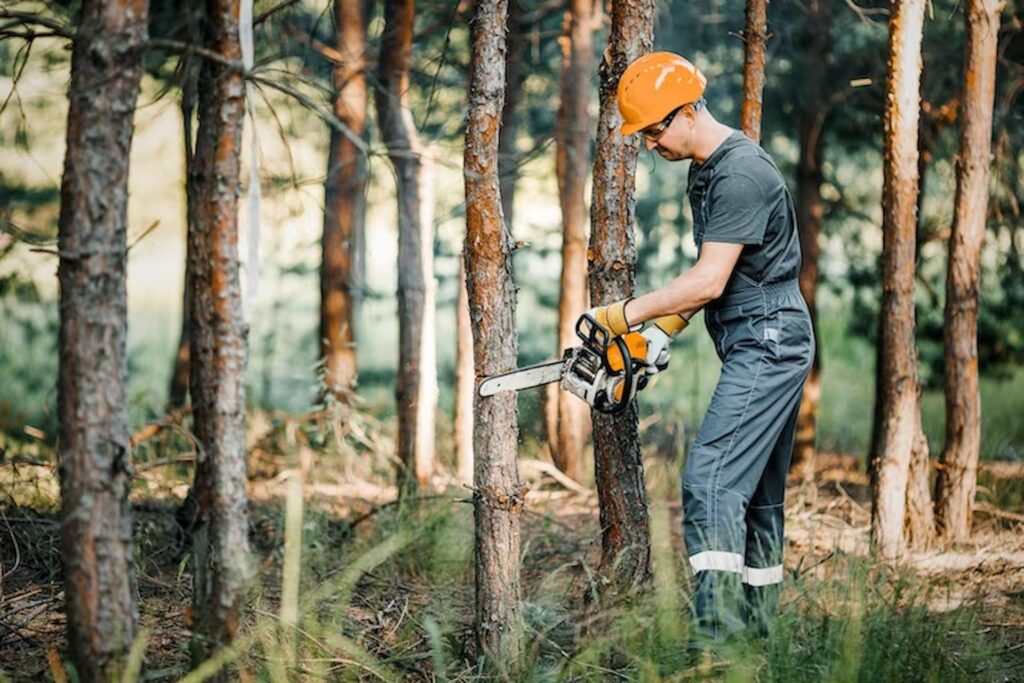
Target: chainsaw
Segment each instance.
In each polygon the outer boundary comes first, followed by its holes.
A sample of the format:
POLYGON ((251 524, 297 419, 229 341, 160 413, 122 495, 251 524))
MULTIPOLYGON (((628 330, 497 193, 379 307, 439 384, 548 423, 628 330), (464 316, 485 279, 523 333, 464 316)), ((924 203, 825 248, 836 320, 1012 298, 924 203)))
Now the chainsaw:
POLYGON ((582 399, 599 412, 613 414, 623 411, 640 390, 646 387, 651 377, 666 367, 669 361, 667 346, 676 333, 686 327, 688 319, 680 315, 665 316, 655 320, 642 332, 635 331, 615 337, 587 312, 578 319, 575 331, 582 344, 565 350, 562 359, 523 368, 484 379, 479 386, 479 396, 487 397, 502 391, 517 391, 559 382, 562 389, 582 399))

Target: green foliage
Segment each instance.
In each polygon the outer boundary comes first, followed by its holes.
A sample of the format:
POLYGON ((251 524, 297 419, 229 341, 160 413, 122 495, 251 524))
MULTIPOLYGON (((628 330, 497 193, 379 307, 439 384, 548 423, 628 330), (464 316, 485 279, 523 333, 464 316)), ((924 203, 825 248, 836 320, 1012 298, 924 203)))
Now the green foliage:
POLYGON ((27 425, 53 435, 56 429, 56 403, 57 341, 58 323, 56 306, 51 302, 38 302, 36 289, 30 285, 11 278, 4 280, 7 293, 0 298, 0 375, 0 430, 16 438, 27 438, 23 429, 27 425))

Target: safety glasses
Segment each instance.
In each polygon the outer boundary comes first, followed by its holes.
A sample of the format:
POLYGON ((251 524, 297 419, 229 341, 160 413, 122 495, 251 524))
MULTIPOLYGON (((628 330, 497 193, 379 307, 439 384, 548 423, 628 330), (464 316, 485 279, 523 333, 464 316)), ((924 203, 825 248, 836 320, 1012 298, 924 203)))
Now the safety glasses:
POLYGON ((646 139, 656 143, 671 124, 677 113, 682 109, 688 106, 692 106, 695 112, 700 111, 706 102, 703 97, 695 102, 685 104, 673 110, 663 119, 658 123, 642 130, 641 133, 646 139))

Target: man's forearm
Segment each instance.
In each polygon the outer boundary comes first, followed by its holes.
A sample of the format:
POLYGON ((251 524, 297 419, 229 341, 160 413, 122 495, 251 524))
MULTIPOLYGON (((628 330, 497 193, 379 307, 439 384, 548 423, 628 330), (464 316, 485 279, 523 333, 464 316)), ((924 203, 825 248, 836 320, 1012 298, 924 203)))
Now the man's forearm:
POLYGON ((635 298, 626 305, 625 313, 630 325, 636 325, 664 315, 680 314, 688 318, 708 303, 721 295, 721 287, 717 279, 704 274, 697 268, 693 268, 676 278, 664 287, 635 298))

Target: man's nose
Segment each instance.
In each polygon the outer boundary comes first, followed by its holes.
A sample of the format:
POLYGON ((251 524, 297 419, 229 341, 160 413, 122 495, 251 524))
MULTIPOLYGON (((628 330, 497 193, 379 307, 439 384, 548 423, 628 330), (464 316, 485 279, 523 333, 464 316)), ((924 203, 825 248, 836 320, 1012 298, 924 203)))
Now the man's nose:
POLYGON ((644 137, 644 144, 647 150, 650 151, 654 149, 657 145, 657 141, 646 137, 644 137))

